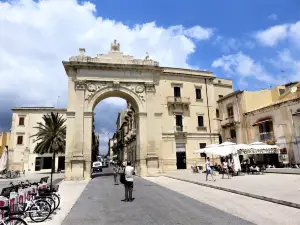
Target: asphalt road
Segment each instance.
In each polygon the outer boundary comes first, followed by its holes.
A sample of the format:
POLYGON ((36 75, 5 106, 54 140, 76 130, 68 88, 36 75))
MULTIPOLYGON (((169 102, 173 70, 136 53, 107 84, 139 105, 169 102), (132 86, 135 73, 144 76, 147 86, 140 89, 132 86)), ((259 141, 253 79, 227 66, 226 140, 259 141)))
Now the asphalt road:
POLYGON ((113 186, 113 176, 102 176, 97 177, 90 181, 86 188, 73 207, 69 214, 64 221, 62 225, 75 225, 73 224, 90 225, 94 224, 101 225, 175 225, 190 225, 209 224, 214 225, 218 224, 223 225, 228 224, 235 225, 254 224, 247 221, 195 200, 191 198, 173 191, 141 178, 135 178, 134 194, 135 200, 129 203, 120 201, 124 198, 124 185, 113 186))

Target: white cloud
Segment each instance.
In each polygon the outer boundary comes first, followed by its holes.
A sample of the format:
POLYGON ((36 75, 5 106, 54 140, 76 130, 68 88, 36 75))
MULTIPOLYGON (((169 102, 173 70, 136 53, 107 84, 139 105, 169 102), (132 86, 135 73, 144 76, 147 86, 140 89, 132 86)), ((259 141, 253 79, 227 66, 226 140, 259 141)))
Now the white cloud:
POLYGON ((205 28, 203 28, 199 26, 196 26, 189 29, 186 29, 184 32, 184 34, 190 37, 194 38, 198 40, 206 40, 210 38, 213 34, 213 29, 205 28))
POLYGON ((247 77, 251 77, 257 79, 257 80, 267 82, 274 83, 274 79, 267 73, 262 65, 258 62, 256 62, 250 57, 241 52, 238 52, 240 53, 224 56, 220 58, 213 61, 212 66, 216 68, 220 68, 230 75, 239 78, 243 79, 247 77))
POLYGON ((287 49, 282 49, 284 50, 279 51, 277 57, 268 61, 276 68, 281 71, 281 77, 285 82, 292 81, 299 81, 300 79, 300 58, 297 53, 296 55, 292 54, 291 50, 287 49))
POLYGON ((270 14, 268 17, 269 20, 277 20, 278 18, 278 16, 277 15, 273 13, 274 14, 270 14))
POLYGON ((228 54, 232 52, 235 52, 242 48, 253 49, 255 45, 252 41, 241 38, 241 39, 229 37, 217 36, 213 43, 213 45, 220 47, 221 51, 226 54, 228 54))
POLYGON ((288 26, 284 24, 285 25, 278 25, 274 26, 262 31, 257 32, 256 35, 257 40, 262 44, 268 46, 275 46, 279 41, 284 40, 287 36, 288 26))
POLYGON ((263 30, 256 32, 255 37, 259 43, 260 42, 263 45, 267 46, 272 47, 276 45, 280 42, 287 39, 292 41, 296 46, 300 47, 300 21, 297 21, 299 22, 288 24, 283 24, 270 27, 265 30, 263 30))
POLYGON ((0 32, 0 80, 0 96, 11 94, 18 97, 18 104, 52 105, 56 102, 56 98, 59 94, 61 107, 66 102, 67 92, 67 78, 61 63, 62 60, 66 60, 72 55, 77 55, 78 48, 85 47, 89 56, 108 52, 112 40, 117 39, 121 45, 121 51, 142 59, 148 51, 151 57, 165 66, 189 67, 186 61, 189 55, 195 51, 194 39, 199 40, 208 40, 211 36, 214 30, 198 26, 186 28, 180 25, 165 28, 156 26, 154 22, 139 24, 132 28, 127 26, 120 22, 95 16, 96 9, 94 4, 87 2, 80 4, 73 0, 63 0, 41 1, 37 3, 32 0, 22 0, 11 3, 0 1, 0 28, 6 32, 0 32))

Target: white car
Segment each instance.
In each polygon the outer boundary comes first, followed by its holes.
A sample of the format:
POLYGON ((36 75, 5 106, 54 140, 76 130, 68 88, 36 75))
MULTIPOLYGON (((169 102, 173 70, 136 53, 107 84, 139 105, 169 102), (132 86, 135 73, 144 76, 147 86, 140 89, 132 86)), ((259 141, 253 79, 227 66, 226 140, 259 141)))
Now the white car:
POLYGON ((92 169, 93 174, 95 172, 102 172, 102 162, 98 161, 94 161, 96 162, 93 162, 92 169))

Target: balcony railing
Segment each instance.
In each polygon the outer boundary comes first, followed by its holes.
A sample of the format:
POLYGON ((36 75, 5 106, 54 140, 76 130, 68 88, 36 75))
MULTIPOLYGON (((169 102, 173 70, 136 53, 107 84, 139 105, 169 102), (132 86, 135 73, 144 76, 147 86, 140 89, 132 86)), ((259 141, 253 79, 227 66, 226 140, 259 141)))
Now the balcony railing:
POLYGON ((174 132, 186 132, 186 126, 175 126, 174 128, 174 132))
POLYGON ((239 123, 239 121, 237 121, 233 118, 235 117, 228 117, 230 118, 226 118, 222 120, 221 121, 221 125, 222 127, 234 124, 235 123, 239 123))
POLYGON ((167 98, 167 102, 170 103, 185 104, 190 104, 190 98, 188 97, 180 97, 170 96, 168 97, 167 98))
POLYGON ((265 133, 260 133, 259 136, 260 137, 260 141, 265 142, 270 141, 275 139, 274 134, 273 132, 263 132, 265 133))
POLYGON ((167 96, 167 101, 168 107, 172 106, 174 108, 177 106, 186 107, 187 109, 190 104, 190 98, 188 97, 181 97, 169 96, 168 98, 167 96))

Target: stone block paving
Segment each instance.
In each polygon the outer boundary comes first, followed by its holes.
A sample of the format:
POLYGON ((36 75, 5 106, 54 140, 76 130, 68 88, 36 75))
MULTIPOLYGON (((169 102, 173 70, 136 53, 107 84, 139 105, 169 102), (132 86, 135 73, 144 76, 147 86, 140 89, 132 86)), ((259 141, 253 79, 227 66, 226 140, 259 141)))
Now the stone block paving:
POLYGON ((266 197, 276 199, 293 203, 300 204, 300 175, 280 174, 273 174, 267 173, 263 175, 253 175, 235 176, 228 180, 226 174, 222 180, 222 175, 215 176, 216 182, 212 181, 211 177, 209 177, 210 181, 205 181, 205 174, 201 173, 192 173, 191 170, 179 170, 163 174, 168 177, 177 178, 194 182, 198 182, 211 185, 230 189, 243 192, 266 197))
POLYGON ((227 224, 235 224, 240 225, 252 223, 225 212, 163 187, 141 178, 135 178, 134 194, 135 200, 132 202, 123 202, 120 200, 124 199, 124 185, 113 185, 113 177, 103 176, 91 180, 62 224, 65 225, 72 225, 76 224, 87 225, 97 224, 98 225, 128 225, 181 225, 218 224, 222 225, 227 224))

